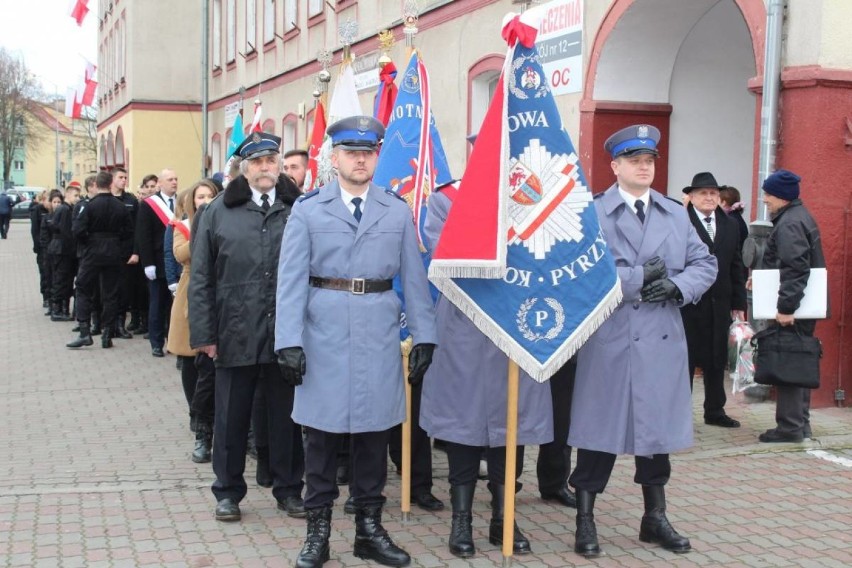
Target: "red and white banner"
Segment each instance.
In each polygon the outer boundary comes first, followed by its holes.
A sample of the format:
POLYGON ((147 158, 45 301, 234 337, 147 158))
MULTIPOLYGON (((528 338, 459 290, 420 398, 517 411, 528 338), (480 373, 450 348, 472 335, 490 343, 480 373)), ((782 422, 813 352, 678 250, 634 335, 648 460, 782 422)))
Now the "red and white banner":
POLYGON ((78 93, 75 89, 68 87, 66 95, 65 110, 64 115, 70 118, 81 118, 82 114, 82 105, 78 100, 78 93))
POLYGON ((314 115, 314 122, 308 152, 309 157, 308 164, 308 170, 304 184, 304 191, 307 192, 315 188, 318 175, 318 160, 320 152, 325 136, 327 126, 324 106, 321 100, 318 100, 314 115))
POLYGON ((78 26, 82 26, 83 21, 90 10, 87 5, 90 0, 71 0, 69 7, 69 15, 76 21, 78 26))
POLYGON ((173 222, 174 216, 173 212, 169 208, 165 201, 159 194, 148 197, 144 200, 152 209, 158 217, 164 226, 168 227, 173 222))
POLYGON ((249 132, 261 132, 262 130, 261 122, 262 108, 262 104, 260 100, 255 100, 254 107, 254 115, 252 123, 249 132))

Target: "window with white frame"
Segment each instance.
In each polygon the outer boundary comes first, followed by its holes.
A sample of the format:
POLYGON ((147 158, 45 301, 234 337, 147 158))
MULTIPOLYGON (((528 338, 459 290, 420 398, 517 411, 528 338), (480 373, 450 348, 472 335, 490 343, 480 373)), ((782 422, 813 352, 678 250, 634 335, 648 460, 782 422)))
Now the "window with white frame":
POLYGON ((284 120, 282 134, 282 150, 285 152, 297 148, 297 119, 295 115, 288 115, 284 120))
POLYGON ((285 33, 295 29, 298 21, 298 0, 285 0, 284 9, 284 29, 285 33))
POLYGON ((486 71, 473 78, 471 92, 471 103, 470 107, 471 117, 471 134, 478 133, 488 108, 496 90, 499 79, 500 71, 486 71))
POLYGON ((275 0, 264 0, 264 10, 263 17, 264 24, 263 28, 264 32, 263 38, 264 44, 268 43, 273 41, 275 36, 276 7, 275 0))
POLYGON ((214 0, 213 4, 212 19, 212 65, 214 69, 221 68, 222 26, 222 0, 214 0))
POLYGON ((245 15, 246 26, 245 47, 245 52, 248 53, 255 51, 257 43, 257 16, 256 12, 257 8, 257 0, 246 0, 245 15))
POLYGON ((227 23, 226 52, 226 62, 229 63, 234 62, 236 58, 236 0, 227 0, 227 23))
POLYGON ((323 12, 324 4, 324 0, 309 0, 308 5, 308 17, 310 18, 318 15, 323 12))

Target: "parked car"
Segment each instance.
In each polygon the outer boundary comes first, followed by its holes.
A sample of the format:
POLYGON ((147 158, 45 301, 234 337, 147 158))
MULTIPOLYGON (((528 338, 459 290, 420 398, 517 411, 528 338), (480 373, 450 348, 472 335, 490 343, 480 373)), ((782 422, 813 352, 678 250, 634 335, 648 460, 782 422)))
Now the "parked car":
POLYGON ((12 210, 11 219, 29 219, 30 201, 23 201, 13 206, 12 210))
POLYGON ((17 186, 5 191, 9 196, 16 200, 17 203, 34 199, 38 194, 45 190, 44 188, 29 186, 17 186))

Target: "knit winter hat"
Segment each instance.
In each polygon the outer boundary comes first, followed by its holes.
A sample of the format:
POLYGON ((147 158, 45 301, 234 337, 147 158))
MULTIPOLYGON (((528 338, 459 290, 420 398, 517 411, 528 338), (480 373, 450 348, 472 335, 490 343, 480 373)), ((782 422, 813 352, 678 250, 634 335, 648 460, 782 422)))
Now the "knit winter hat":
POLYGON ((762 188, 765 192, 777 197, 786 201, 791 201, 799 197, 800 190, 799 183, 802 179, 794 173, 784 169, 779 169, 769 176, 763 183, 762 188))

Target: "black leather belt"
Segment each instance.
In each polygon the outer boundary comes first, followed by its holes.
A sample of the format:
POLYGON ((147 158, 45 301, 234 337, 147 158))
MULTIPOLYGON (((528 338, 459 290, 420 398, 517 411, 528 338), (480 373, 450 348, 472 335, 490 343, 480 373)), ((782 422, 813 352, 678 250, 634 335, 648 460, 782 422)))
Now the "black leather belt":
POLYGON ((311 276, 309 279, 309 284, 314 287, 350 292, 354 294, 376 293, 388 291, 392 289, 392 280, 376 280, 356 278, 352 279, 326 278, 311 276))

